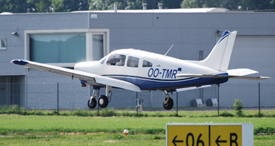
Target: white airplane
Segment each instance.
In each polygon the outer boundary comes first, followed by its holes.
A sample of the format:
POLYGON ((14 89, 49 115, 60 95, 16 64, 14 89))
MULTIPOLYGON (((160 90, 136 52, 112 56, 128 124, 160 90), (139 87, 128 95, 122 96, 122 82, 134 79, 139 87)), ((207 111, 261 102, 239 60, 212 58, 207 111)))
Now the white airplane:
POLYGON ((249 69, 234 69, 228 70, 228 68, 237 32, 238 31, 225 31, 208 56, 203 61, 196 61, 182 60, 166 56, 170 49, 169 49, 165 55, 162 55, 144 51, 132 49, 127 49, 115 50, 100 60, 99 61, 85 62, 78 63, 74 66, 74 70, 20 59, 12 60, 11 63, 49 72, 80 79, 83 88, 88 84, 93 86, 93 94, 88 101, 88 107, 92 109, 96 107, 98 100, 98 105, 102 108, 106 108, 111 98, 111 88, 120 88, 137 92, 141 92, 141 90, 161 90, 164 94, 163 107, 168 110, 172 109, 174 103, 173 102, 168 93, 178 92, 200 88, 208 87, 212 84, 219 84, 227 82, 229 78, 238 79, 250 79, 254 80, 267 79, 270 77, 254 76, 246 76, 248 75, 257 73, 259 72, 249 69), (106 89, 106 94, 98 97, 98 90, 104 86, 106 89))

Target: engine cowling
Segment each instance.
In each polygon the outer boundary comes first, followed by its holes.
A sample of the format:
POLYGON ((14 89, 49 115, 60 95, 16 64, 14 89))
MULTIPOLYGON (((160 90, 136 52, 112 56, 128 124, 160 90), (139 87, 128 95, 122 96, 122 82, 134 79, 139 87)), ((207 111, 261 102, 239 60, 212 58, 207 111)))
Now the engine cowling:
POLYGON ((102 69, 101 64, 97 61, 93 61, 91 62, 82 62, 78 63, 74 66, 74 70, 76 70, 90 73, 95 74, 101 75, 102 73, 102 69))

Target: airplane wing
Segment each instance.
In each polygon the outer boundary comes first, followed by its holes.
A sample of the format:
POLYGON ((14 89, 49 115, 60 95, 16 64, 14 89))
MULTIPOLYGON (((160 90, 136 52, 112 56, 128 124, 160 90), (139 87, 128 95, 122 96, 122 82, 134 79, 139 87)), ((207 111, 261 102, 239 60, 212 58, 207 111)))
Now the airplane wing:
POLYGON ((60 67, 46 64, 34 62, 26 60, 15 59, 17 60, 12 60, 11 63, 18 65, 22 65, 27 67, 36 69, 44 71, 58 74, 71 77, 73 78, 77 78, 81 80, 84 80, 92 82, 106 85, 116 87, 125 89, 137 92, 141 92, 140 88, 137 86, 131 83, 124 81, 108 77, 106 77, 99 75, 89 73, 81 71, 74 70, 60 67))
POLYGON ((240 79, 255 80, 259 80, 268 79, 271 77, 259 76, 245 76, 248 75, 258 73, 257 71, 249 69, 245 69, 246 68, 242 69, 236 69, 228 70, 228 75, 224 75, 210 74, 178 74, 175 76, 180 77, 186 77, 203 78, 225 78, 240 79))

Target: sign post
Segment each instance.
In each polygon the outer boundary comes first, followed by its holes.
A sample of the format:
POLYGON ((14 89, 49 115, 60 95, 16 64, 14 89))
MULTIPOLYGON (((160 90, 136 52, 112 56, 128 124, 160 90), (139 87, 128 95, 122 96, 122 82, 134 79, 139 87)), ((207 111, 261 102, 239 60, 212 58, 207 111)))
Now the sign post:
POLYGON ((214 123, 216 124, 210 123, 203 124, 193 123, 186 124, 180 123, 168 123, 170 124, 166 124, 166 145, 169 146, 253 146, 253 125, 252 123, 246 124, 237 124, 230 123, 222 124, 214 123))

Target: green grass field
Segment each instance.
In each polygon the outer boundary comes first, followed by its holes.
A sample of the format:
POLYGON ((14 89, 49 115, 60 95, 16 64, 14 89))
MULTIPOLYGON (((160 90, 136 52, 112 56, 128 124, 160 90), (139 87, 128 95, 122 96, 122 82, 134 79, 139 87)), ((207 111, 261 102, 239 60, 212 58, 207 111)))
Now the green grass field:
MULTIPOLYGON (((275 135, 256 135, 259 133, 275 133, 275 118, 271 117, 221 117, 209 116, 213 112, 191 111, 193 112, 179 113, 186 116, 174 117, 165 116, 135 117, 125 117, 121 116, 105 117, 100 117, 94 116, 90 117, 68 116, 40 116, 30 115, 26 116, 14 114, 0 114, 0 145, 142 145, 165 145, 165 129, 166 123, 204 123, 208 122, 219 123, 248 123, 250 122, 254 124, 254 146, 269 146, 275 143, 275 135), (122 133, 124 129, 128 129, 130 133, 126 138, 122 133)), ((167 112, 159 112, 155 115, 167 114, 167 112)), ((153 114, 152 112, 148 112, 148 114, 153 114)))
MULTIPOLYGON (((146 135, 140 134, 130 135, 126 137, 120 134, 110 134, 107 133, 103 134, 81 135, 69 135, 63 136, 65 135, 36 136, 32 135, 24 136, 2 137, 0 139, 0 145, 4 145, 6 146, 11 145, 15 146, 17 145, 24 146, 57 145, 67 146, 74 145, 89 146, 87 145, 98 146, 106 145, 111 146, 141 146, 139 145, 148 146, 164 146, 165 144, 165 135, 155 134, 146 135)), ((275 135, 266 135, 262 136, 254 136, 254 146, 273 146, 275 142, 275 135)))

